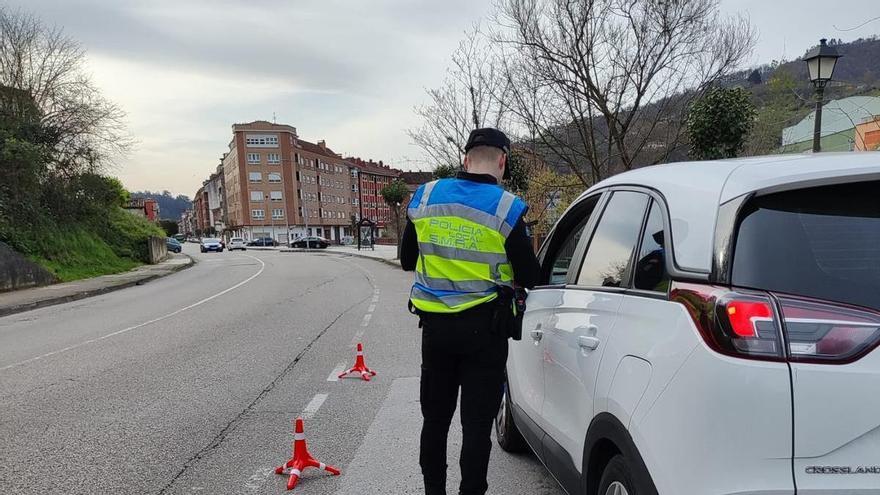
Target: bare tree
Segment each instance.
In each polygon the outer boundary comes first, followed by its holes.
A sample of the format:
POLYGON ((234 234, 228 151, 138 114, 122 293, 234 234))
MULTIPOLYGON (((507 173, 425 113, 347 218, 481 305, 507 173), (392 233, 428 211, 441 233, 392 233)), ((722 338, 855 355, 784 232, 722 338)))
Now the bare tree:
POLYGON ((534 137, 541 153, 549 160, 569 169, 588 185, 616 172, 663 161, 680 146, 683 135, 684 111, 692 98, 739 66, 753 49, 755 33, 744 18, 720 19, 717 0, 497 0, 492 38, 503 53, 509 109, 526 132, 534 137))
POLYGON ((84 171, 94 171, 113 157, 128 150, 132 142, 124 127, 124 113, 115 105, 105 99, 84 71, 85 51, 77 42, 65 35, 60 28, 46 26, 34 16, 18 11, 12 11, 0 7, 0 85, 25 92, 39 109, 42 126, 52 130, 56 140, 53 162, 56 171, 65 176, 84 171))
POLYGON ((509 92, 503 66, 496 57, 497 52, 480 32, 479 25, 465 33, 465 38, 453 54, 452 62, 441 86, 426 90, 430 102, 415 108, 415 113, 422 119, 422 126, 406 131, 416 145, 420 147, 435 166, 460 166, 463 159, 463 148, 472 129, 482 127, 503 127, 508 114, 507 101, 509 92))

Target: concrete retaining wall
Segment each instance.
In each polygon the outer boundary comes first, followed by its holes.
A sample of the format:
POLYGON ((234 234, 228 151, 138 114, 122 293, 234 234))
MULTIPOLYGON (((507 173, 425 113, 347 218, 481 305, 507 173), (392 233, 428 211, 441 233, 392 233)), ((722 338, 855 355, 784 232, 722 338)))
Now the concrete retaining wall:
POLYGON ((168 256, 166 240, 164 237, 159 237, 153 236, 148 240, 149 256, 149 264, 158 264, 168 256))
POLYGON ((55 276, 40 266, 32 262, 5 244, 0 241, 0 292, 10 291, 52 284, 58 281, 55 276))

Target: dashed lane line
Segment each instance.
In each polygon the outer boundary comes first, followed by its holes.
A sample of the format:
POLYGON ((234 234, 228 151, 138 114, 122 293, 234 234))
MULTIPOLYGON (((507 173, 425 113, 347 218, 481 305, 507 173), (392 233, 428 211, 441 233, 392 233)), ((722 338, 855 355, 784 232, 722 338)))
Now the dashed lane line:
POLYGON ((309 419, 314 416, 326 400, 328 398, 328 394, 324 393, 319 393, 314 396, 301 412, 301 417, 304 419, 309 419))
POLYGON ((336 367, 331 372, 326 381, 335 382, 339 381, 339 376, 342 372, 346 371, 346 361, 341 361, 343 362, 338 363, 336 367))

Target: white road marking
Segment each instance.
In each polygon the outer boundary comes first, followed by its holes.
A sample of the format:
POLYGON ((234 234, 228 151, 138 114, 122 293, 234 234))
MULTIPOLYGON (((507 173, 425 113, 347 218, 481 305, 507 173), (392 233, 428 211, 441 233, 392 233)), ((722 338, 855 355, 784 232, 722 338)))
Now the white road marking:
POLYGON ((371 313, 375 310, 376 306, 376 304, 371 304, 368 308, 367 313, 371 313))
POLYGON ((344 361, 337 364, 337 365, 330 374, 326 381, 335 382, 339 380, 339 376, 342 372, 347 370, 345 361, 344 361))
POLYGON ((375 295, 374 295, 371 302, 373 303, 377 303, 379 300, 379 295, 377 294, 375 295))
POLYGON ((350 346, 353 347, 360 341, 364 333, 365 328, 361 327, 356 333, 353 337, 350 346))
POLYGON ((328 394, 321 394, 319 393, 314 396, 310 402, 306 405, 301 414, 303 419, 308 419, 314 416, 328 397, 328 394))
POLYGON ((362 325, 363 326, 365 327, 368 326, 372 316, 371 312, 367 314, 365 314, 363 318, 362 325))
POLYGON ((262 486, 266 481, 274 472, 274 468, 260 468, 249 478, 245 485, 247 489, 253 492, 259 491, 262 486))
POLYGON ((246 279, 222 291, 175 311, 139 324, 135 325, 98 337, 94 338, 54 351, 2 367, 0 367, 0 371, 4 371, 16 367, 20 366, 75 349, 93 343, 132 331, 172 317, 208 302, 245 285, 262 274, 266 266, 263 261, 255 257, 242 254, 245 256, 259 262, 261 266, 257 272, 246 279))

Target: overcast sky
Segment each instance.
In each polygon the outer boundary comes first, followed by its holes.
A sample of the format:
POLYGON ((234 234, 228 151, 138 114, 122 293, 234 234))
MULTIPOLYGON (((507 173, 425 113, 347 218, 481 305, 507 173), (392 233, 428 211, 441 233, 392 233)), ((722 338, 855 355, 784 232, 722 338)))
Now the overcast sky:
MULTIPOLYGON (((415 168, 423 157, 404 132, 417 124, 411 108, 424 101, 424 88, 437 85, 464 30, 490 11, 490 0, 2 0, 3 4, 28 10, 49 23, 61 26, 88 49, 89 70, 106 95, 126 110, 130 130, 138 142, 137 148, 112 171, 131 190, 164 190, 191 196, 217 165, 231 138, 231 123, 265 119, 293 125, 305 140, 325 139, 336 152, 384 161, 403 169, 415 168)), ((811 0, 720 0, 723 12, 746 14, 760 33, 753 64, 784 58, 797 58, 821 37, 849 40, 880 33, 880 20, 847 32, 880 12, 876 0, 847 0, 834 2, 811 0)))

